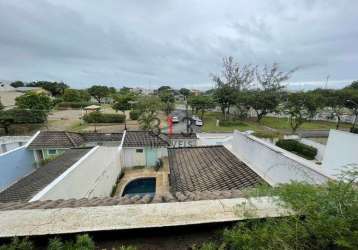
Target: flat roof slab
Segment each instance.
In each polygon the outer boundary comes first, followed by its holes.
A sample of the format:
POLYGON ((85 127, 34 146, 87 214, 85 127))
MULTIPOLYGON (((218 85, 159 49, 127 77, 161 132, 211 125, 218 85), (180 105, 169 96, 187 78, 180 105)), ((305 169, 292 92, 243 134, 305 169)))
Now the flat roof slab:
POLYGON ((95 231, 118 230, 161 227, 210 223, 236 221, 247 219, 246 214, 250 214, 250 219, 255 218, 276 217, 288 215, 290 211, 277 205, 272 198, 267 197, 253 198, 247 199, 243 198, 182 202, 130 205, 91 207, 65 208, 20 210, 0 211, 0 237, 26 236, 86 232, 95 231))

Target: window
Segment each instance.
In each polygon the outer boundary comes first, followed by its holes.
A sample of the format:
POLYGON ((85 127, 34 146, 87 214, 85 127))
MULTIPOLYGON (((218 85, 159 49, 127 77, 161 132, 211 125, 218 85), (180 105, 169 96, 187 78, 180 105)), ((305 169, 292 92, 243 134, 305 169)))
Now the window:
POLYGON ((143 153, 143 149, 136 149, 136 153, 143 153))
POLYGON ((53 155, 57 154, 57 150, 55 149, 49 149, 48 152, 49 155, 53 155))

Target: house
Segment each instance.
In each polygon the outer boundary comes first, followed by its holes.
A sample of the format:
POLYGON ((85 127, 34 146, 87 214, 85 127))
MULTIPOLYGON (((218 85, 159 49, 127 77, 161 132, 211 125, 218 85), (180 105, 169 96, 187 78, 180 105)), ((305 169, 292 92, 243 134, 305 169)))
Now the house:
POLYGON ((159 158, 167 156, 167 147, 170 145, 168 141, 157 135, 151 132, 145 131, 127 131, 125 135, 123 147, 124 156, 124 163, 125 167, 144 166, 154 166, 159 158))

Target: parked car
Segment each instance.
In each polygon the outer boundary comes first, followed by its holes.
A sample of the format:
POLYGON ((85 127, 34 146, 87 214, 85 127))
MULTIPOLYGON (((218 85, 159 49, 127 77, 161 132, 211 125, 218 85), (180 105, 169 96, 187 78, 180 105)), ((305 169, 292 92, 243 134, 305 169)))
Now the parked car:
POLYGON ((179 118, 176 116, 172 116, 172 122, 174 123, 178 123, 179 122, 179 118))
POLYGON ((195 120, 195 125, 198 126, 202 126, 203 124, 202 120, 198 118, 198 119, 195 120))

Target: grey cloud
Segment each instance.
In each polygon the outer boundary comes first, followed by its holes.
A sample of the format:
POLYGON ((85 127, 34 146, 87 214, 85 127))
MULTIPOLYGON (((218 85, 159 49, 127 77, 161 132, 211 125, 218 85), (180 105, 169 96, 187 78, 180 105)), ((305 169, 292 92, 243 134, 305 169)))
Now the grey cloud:
POLYGON ((328 73, 335 80, 358 78, 356 67, 358 60, 358 18, 356 14, 358 10, 358 2, 353 0, 334 1, 330 0, 302 1, 273 0, 267 1, 254 0, 249 2, 236 0, 218 1, 211 0, 205 1, 174 0, 168 1, 129 1, 39 0, 35 1, 15 0, 0 0, 0 79, 31 81, 36 79, 63 80, 76 87, 86 87, 95 83, 103 83, 118 87, 124 85, 149 87, 167 83, 177 87, 185 86, 198 88, 212 86, 209 75, 221 71, 221 57, 233 56, 242 63, 250 63, 262 65, 278 62, 285 71, 301 65, 301 69, 292 78, 293 82, 310 82, 321 81, 328 73))

